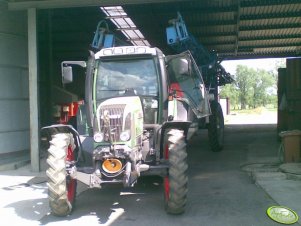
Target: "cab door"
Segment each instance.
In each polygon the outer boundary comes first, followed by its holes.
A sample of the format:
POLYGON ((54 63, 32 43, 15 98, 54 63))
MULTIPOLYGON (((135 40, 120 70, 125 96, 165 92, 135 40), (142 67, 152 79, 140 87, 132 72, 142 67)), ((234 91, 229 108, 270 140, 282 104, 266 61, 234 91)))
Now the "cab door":
POLYGON ((194 61, 189 51, 180 54, 167 57, 167 67, 169 75, 169 81, 171 89, 175 92, 178 99, 187 103, 192 110, 198 118, 201 118, 210 115, 210 110, 208 96, 203 80, 201 73, 194 61))

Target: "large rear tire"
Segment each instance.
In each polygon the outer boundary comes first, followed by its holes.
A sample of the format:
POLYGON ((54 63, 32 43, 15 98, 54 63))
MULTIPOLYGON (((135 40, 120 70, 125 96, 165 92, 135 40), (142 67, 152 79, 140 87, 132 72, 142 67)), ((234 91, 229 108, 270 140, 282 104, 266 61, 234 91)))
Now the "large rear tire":
POLYGON ((53 136, 50 142, 50 146, 48 150, 48 155, 47 162, 49 167, 46 172, 48 179, 48 184, 47 182, 48 190, 49 205, 53 214, 59 216, 65 216, 71 213, 75 201, 77 181, 69 176, 67 175, 66 166, 66 160, 70 161, 74 161, 74 149, 75 147, 74 142, 73 135, 68 133, 60 133, 53 136))
POLYGON ((188 189, 187 187, 188 181, 187 171, 188 167, 187 161, 186 142, 184 132, 176 129, 172 129, 166 133, 164 145, 164 157, 169 163, 169 170, 168 175, 164 179, 164 192, 165 208, 167 213, 174 214, 180 214, 184 212, 187 199, 187 195, 188 189))
POLYGON ((222 150, 223 149, 224 137, 224 119, 222 109, 220 105, 217 101, 214 101, 210 103, 210 105, 212 114, 209 117, 208 134, 210 147, 213 152, 218 152, 222 150))

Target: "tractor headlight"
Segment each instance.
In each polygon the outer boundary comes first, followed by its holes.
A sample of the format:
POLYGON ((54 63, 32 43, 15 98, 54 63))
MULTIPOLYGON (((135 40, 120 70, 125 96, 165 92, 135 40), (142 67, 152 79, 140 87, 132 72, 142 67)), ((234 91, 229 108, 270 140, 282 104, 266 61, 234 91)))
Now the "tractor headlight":
POLYGON ((104 137, 103 133, 100 133, 98 132, 94 134, 94 141, 97 142, 102 142, 104 138, 104 137))
POLYGON ((124 141, 128 141, 130 138, 130 131, 126 130, 127 131, 123 131, 120 135, 120 140, 126 142, 124 141))

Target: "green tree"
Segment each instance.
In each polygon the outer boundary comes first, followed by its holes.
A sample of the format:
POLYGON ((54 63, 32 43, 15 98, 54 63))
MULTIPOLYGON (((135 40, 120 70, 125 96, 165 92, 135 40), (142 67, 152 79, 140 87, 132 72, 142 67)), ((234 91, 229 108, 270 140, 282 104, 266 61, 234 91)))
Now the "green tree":
POLYGON ((272 95, 276 95, 276 85, 276 80, 271 72, 268 72, 264 70, 259 70, 257 71, 260 78, 260 82, 256 91, 258 93, 258 97, 259 101, 257 102, 261 105, 259 106, 266 106, 269 102, 270 96, 272 95), (275 92, 275 93, 273 93, 273 89, 275 92))
POLYGON ((226 84, 225 86, 221 87, 220 93, 219 94, 221 98, 228 98, 231 106, 235 109, 236 106, 240 103, 239 100, 239 89, 233 84, 226 84))
POLYGON ((256 70, 242 65, 238 65, 236 70, 236 74, 234 77, 236 83, 229 84, 221 88, 220 96, 223 98, 229 97, 231 106, 236 106, 240 103, 241 109, 246 109, 247 106, 255 108, 269 104, 275 104, 275 99, 277 102, 276 91, 276 79, 274 74, 265 70, 256 70))
POLYGON ((268 103, 269 95, 272 95, 273 87, 276 91, 275 87, 276 81, 272 73, 261 69, 256 71, 252 71, 252 78, 253 78, 251 82, 253 91, 252 89, 253 94, 252 103, 253 108, 255 108, 259 106, 264 106, 268 103))
POLYGON ((239 98, 241 106, 241 109, 246 109, 247 106, 251 104, 252 104, 252 102, 254 94, 253 86, 255 77, 256 77, 256 71, 253 69, 251 69, 246 66, 242 65, 238 65, 236 69, 236 74, 234 78, 235 78, 236 84, 239 90, 239 98))
POLYGON ((251 91, 252 98, 250 99, 249 104, 251 106, 254 108, 255 108, 260 105, 260 99, 259 101, 260 94, 259 92, 261 84, 261 78, 260 74, 259 74, 253 69, 248 69, 250 76, 252 76, 251 78, 251 82, 250 84, 252 88, 251 91))

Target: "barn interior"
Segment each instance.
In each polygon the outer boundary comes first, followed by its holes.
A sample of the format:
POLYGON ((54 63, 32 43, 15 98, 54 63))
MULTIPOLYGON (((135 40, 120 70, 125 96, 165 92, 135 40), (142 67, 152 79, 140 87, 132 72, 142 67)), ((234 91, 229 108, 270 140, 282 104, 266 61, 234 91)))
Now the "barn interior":
MULTIPOLYGON (((189 32, 209 51, 215 51, 220 61, 243 59, 274 58, 287 58, 286 67, 279 70, 278 99, 285 93, 290 107, 285 111, 278 112, 278 130, 301 129, 301 81, 300 77, 301 67, 301 62, 298 58, 301 53, 301 4, 299 0, 228 0, 224 1, 214 0, 197 1, 193 0, 147 0, 141 1, 133 0, 121 1, 117 0, 105 1, 87 1, 79 0, 75 1, 67 0, 63 1, 49 0, 38 1, 12 0, 5 1, 9 13, 21 16, 22 23, 27 29, 28 35, 25 34, 25 38, 28 42, 28 53, 34 45, 37 51, 28 55, 29 71, 33 67, 36 71, 37 87, 29 85, 29 89, 37 89, 38 93, 36 96, 29 96, 37 110, 39 116, 38 124, 31 122, 27 130, 39 131, 40 127, 48 125, 53 122, 52 107, 56 104, 61 104, 83 98, 84 71, 79 71, 73 84, 63 87, 61 80, 61 62, 65 60, 86 60, 91 49, 91 44, 97 24, 103 20, 107 21, 110 31, 117 36, 120 44, 133 45, 146 45, 158 47, 166 54, 171 54, 172 50, 167 44, 165 30, 170 20, 176 17, 178 12, 182 14, 189 32), (36 30, 36 42, 29 35, 36 30), (36 22, 36 26, 31 25, 36 22)), ((35 142, 32 137, 31 142, 35 142)))

